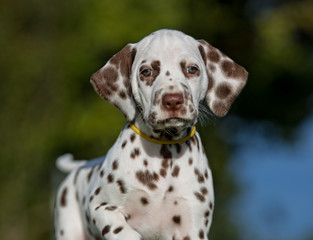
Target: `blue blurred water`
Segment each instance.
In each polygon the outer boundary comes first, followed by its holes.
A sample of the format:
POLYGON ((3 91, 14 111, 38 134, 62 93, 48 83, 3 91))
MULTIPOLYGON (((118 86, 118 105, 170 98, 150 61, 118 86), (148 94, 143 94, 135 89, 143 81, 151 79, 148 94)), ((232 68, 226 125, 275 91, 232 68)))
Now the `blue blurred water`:
POLYGON ((313 115, 307 119, 297 128, 295 137, 293 141, 284 140, 281 136, 278 129, 269 123, 250 124, 246 124, 237 119, 237 126, 240 126, 231 142, 235 146, 232 155, 229 170, 241 188, 241 193, 233 202, 230 209, 234 222, 239 225, 242 230, 243 240, 298 240, 305 239, 308 235, 313 236, 313 115))

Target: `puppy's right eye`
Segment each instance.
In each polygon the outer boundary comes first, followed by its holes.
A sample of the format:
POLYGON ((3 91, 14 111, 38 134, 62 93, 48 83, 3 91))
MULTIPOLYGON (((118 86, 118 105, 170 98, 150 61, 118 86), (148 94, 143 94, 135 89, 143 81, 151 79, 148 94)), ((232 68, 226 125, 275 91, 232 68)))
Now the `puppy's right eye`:
POLYGON ((145 76, 146 77, 148 77, 152 75, 152 70, 147 68, 144 69, 139 73, 145 76))

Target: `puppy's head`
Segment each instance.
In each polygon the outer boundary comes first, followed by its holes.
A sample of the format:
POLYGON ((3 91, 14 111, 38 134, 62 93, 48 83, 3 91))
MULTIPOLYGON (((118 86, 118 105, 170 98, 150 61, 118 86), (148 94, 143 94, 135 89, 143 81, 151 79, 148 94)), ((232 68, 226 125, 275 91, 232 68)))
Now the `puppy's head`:
POLYGON ((114 56, 98 71, 92 75, 91 82, 98 94, 120 109, 128 121, 133 121, 140 113, 144 120, 152 129, 159 130, 170 128, 184 129, 195 124, 199 113, 199 102, 205 98, 212 112, 219 117, 226 115, 233 102, 244 86, 248 75, 244 68, 235 63, 224 54, 203 40, 198 41, 181 32, 173 30, 160 30, 148 36, 136 44, 129 44, 114 56))

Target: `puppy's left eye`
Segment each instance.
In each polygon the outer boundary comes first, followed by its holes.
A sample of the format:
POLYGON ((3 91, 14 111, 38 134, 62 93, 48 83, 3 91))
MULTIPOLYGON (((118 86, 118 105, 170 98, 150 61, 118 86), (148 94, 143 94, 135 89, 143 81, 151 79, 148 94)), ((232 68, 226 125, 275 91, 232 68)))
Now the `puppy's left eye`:
POLYGON ((148 77, 152 75, 152 70, 147 68, 145 69, 143 69, 140 73, 146 77, 148 77))
POLYGON ((195 74, 200 70, 195 66, 190 66, 188 67, 187 68, 187 73, 191 74, 195 74))

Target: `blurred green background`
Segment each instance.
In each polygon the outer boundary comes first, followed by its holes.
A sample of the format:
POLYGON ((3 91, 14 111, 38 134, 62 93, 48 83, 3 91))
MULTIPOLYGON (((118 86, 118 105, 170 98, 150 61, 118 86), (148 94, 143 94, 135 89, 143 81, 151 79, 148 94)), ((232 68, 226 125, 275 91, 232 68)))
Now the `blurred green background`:
MULTIPOLYGON (((88 159, 103 155, 114 142, 125 122, 122 114, 112 106, 102 101, 96 94, 89 83, 90 76, 127 43, 136 42, 153 31, 163 28, 168 28, 180 30, 198 39, 204 39, 225 53, 249 71, 249 82, 229 113, 238 116, 248 122, 269 121, 281 128, 285 137, 292 141, 294 128, 312 111, 313 73, 313 1, 249 0, 160 0, 156 1, 144 0, 71 0, 63 1, 27 0, 3 0, 0 4, 0 114, 0 198, 0 237, 5 240, 26 239, 50 239, 52 231, 52 207, 56 187, 63 177, 55 168, 55 158, 64 153, 71 152, 79 159, 88 159)), ((219 131, 223 119, 209 119, 205 125, 198 128, 207 152, 213 172, 216 196, 216 206, 210 239, 234 240, 241 239, 240 230, 229 218, 228 209, 229 201, 240 192, 227 168, 231 147, 219 131)))

